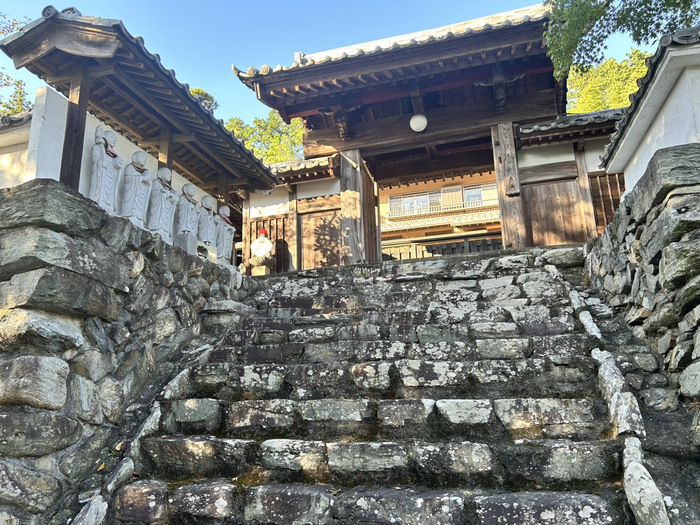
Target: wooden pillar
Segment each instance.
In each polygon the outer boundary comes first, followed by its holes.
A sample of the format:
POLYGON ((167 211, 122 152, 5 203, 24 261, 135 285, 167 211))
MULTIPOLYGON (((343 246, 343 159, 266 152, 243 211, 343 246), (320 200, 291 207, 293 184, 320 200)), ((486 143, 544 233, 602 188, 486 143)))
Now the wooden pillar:
POLYGON ((532 244, 530 230, 521 193, 512 121, 495 125, 491 127, 494 162, 497 184, 503 242, 504 248, 522 248, 532 244))
POLYGON ((286 270, 301 270, 300 251, 300 242, 297 197, 297 186, 295 185, 290 188, 289 200, 290 198, 288 217, 287 215, 286 236, 287 245, 290 253, 290 259, 291 267, 286 270))
POLYGON ((579 190, 578 208, 583 228, 587 241, 597 236, 597 230, 595 222, 595 214, 593 200, 590 185, 590 180, 587 169, 583 142, 576 144, 574 152, 578 174, 577 175, 579 190))
POLYGON ((224 201, 218 205, 227 205, 229 198, 229 193, 228 178, 226 174, 222 172, 218 173, 217 188, 217 192, 224 201))
POLYGON ((84 61, 77 59, 74 63, 71 76, 71 82, 69 94, 69 99, 59 181, 77 191, 79 187, 80 176, 89 96, 89 84, 84 61))
POLYGON ((366 252, 364 242, 364 223, 362 215, 362 171, 361 164, 362 160, 359 150, 350 150, 342 153, 340 159, 341 222, 340 241, 341 265, 347 265, 366 262, 366 252))
POLYGON ((249 274, 248 264, 250 253, 250 246, 252 241, 251 236, 250 206, 250 194, 246 192, 245 199, 243 202, 242 213, 242 233, 241 231, 243 245, 242 252, 242 262, 246 268, 246 273, 249 274))
POLYGON ((171 150, 171 132, 169 127, 165 126, 161 128, 160 133, 158 163, 159 168, 164 167, 172 170, 172 163, 173 165, 171 150))

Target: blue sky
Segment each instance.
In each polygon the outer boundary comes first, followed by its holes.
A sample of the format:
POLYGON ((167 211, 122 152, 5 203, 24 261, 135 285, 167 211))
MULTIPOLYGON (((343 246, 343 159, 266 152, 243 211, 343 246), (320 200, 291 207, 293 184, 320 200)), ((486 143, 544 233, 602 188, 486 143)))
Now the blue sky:
MULTIPOLYGON (((368 0, 334 1, 306 0, 226 1, 204 0, 184 2, 177 0, 118 0, 100 3, 86 0, 74 0, 67 5, 55 4, 56 8, 76 7, 83 15, 121 19, 130 34, 144 38, 146 48, 153 53, 158 53, 164 66, 175 70, 178 80, 193 87, 200 87, 213 94, 221 106, 214 114, 225 120, 236 115, 247 122, 269 113, 269 108, 257 101, 254 93, 239 82, 231 70, 232 63, 240 69, 267 64, 271 66, 292 64, 295 51, 311 53, 473 19, 535 4, 535 0, 495 0, 490 2, 461 0, 368 0)), ((49 0, 22 0, 3 5, 0 11, 14 18, 38 19, 49 0)), ((31 93, 43 83, 26 72, 16 72, 9 58, 0 51, 0 65, 9 73, 26 81, 31 93)), ((620 60, 630 48, 632 42, 622 39, 610 44, 610 55, 620 60)))

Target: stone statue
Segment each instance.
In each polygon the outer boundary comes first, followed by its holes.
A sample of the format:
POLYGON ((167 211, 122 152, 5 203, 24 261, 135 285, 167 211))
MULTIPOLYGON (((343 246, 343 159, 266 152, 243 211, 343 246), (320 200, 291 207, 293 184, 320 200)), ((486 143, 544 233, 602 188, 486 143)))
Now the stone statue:
POLYGON ((270 269, 276 265, 276 258, 271 255, 274 246, 268 237, 267 229, 260 228, 259 233, 259 237, 251 243, 251 256, 249 260, 252 275, 265 275, 270 273, 270 269))
POLYGON ((234 237, 236 230, 230 220, 230 207, 223 205, 219 207, 218 213, 214 218, 216 226, 216 242, 217 252, 219 259, 228 264, 233 264, 233 251, 234 237))
POLYGON ((158 169, 157 178, 153 181, 148 206, 148 210, 146 216, 146 228, 158 234, 168 243, 172 243, 173 221, 178 198, 171 186, 172 174, 170 169, 162 167, 158 169))
POLYGON ((202 199, 200 208, 197 210, 199 215, 198 218, 197 239, 205 244, 215 247, 216 245, 216 227, 214 221, 215 212, 213 208, 215 204, 215 199, 207 194, 202 199))
POLYGON ((195 185, 188 183, 183 186, 177 206, 175 216, 175 225, 174 234, 177 235, 181 233, 188 233, 196 237, 197 233, 199 215, 197 208, 197 202, 194 197, 195 191, 195 185))
POLYGON ((120 202, 120 214, 125 217, 129 218, 133 224, 140 228, 144 228, 144 222, 146 218, 146 208, 149 198, 152 184, 149 171, 146 167, 146 163, 147 157, 145 152, 141 151, 137 151, 132 156, 132 162, 124 168, 122 187, 122 192, 120 202))
POLYGON ((88 197, 110 214, 117 215, 116 196, 118 178, 123 162, 114 149, 117 138, 116 133, 110 130, 104 131, 101 125, 97 125, 95 132, 95 142, 91 150, 91 170, 90 185, 88 197))

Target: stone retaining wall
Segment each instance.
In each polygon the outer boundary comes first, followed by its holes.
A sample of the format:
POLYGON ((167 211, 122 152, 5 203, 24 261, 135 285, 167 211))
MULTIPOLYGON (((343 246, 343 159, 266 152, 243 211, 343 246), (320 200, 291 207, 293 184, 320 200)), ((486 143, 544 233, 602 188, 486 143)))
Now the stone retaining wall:
POLYGON ((0 523, 63 523, 79 511, 78 501, 85 502, 105 486, 111 491, 134 476, 124 444, 144 429, 155 395, 179 370, 206 354, 223 328, 235 327, 248 309, 241 303, 256 284, 231 267, 209 263, 164 243, 159 237, 134 227, 128 220, 107 215, 93 203, 50 179, 39 179, 11 189, 0 190, 0 523))
MULTIPOLYGON (((640 337, 646 338, 651 346, 664 360, 664 368, 683 401, 700 400, 700 144, 688 144, 661 150, 655 153, 644 175, 622 203, 614 219, 601 236, 589 245, 586 262, 591 286, 605 295, 609 303, 624 310, 626 321, 640 337)), ((700 432, 695 431, 696 445, 700 445, 700 432)), ((700 420, 697 414, 693 426, 697 429, 700 420)))

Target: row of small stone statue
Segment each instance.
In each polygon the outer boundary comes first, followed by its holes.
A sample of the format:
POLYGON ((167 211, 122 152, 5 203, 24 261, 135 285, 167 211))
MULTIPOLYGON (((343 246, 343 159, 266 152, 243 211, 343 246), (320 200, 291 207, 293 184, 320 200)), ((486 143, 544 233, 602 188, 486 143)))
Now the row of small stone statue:
POLYGON ((113 131, 97 126, 95 133, 95 142, 91 150, 91 173, 88 197, 109 213, 129 218, 134 225, 158 233, 166 242, 188 248, 192 243, 187 240, 193 238, 216 250, 219 260, 231 264, 235 229, 229 220, 230 208, 224 205, 215 210, 215 199, 208 195, 203 197, 200 207, 194 197, 196 187, 189 182, 183 186, 181 195, 177 195, 171 186, 172 174, 168 168, 159 168, 156 179, 152 180, 146 165, 146 152, 138 151, 132 155, 132 161, 122 169, 123 161, 114 149, 117 137, 113 131))

